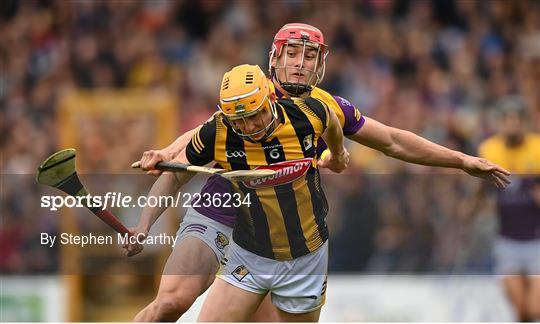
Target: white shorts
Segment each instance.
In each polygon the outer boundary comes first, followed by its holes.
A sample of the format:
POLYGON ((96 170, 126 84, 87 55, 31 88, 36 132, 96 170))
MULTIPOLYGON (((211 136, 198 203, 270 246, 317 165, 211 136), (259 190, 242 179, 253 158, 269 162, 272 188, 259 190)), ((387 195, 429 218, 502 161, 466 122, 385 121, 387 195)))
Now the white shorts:
POLYGON ((218 274, 219 278, 237 287, 247 291, 259 294, 271 293, 272 303, 278 308, 289 313, 307 313, 318 309, 325 303, 328 262, 328 242, 326 242, 316 251, 289 261, 279 261, 259 256, 240 247, 232 240, 226 252, 225 258, 221 261, 221 266, 218 274))
MULTIPOLYGON (((201 214, 192 208, 188 208, 177 234, 179 241, 180 242, 189 236, 198 238, 210 247, 214 252, 218 261, 222 259, 229 242, 233 229, 212 219, 201 214)), ((181 244, 176 244, 176 248, 181 244)))
POLYGON ((499 237, 495 242, 494 252, 495 266, 495 273, 498 275, 517 275, 521 274, 532 275, 540 275, 540 239, 528 241, 520 241, 502 237, 499 237))

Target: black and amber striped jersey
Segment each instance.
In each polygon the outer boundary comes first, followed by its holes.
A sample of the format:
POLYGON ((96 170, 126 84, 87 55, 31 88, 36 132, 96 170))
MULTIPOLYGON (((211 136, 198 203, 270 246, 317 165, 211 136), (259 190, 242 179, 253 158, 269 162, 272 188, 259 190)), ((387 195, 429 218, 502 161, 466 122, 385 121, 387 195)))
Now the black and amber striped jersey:
MULTIPOLYGON (((310 96, 321 101, 327 105, 330 109, 334 111, 340 123, 345 136, 357 133, 363 126, 365 119, 358 109, 347 100, 341 97, 333 95, 322 89, 315 86, 311 92, 310 96)), ((209 205, 197 205, 192 207, 199 213, 229 227, 233 227, 235 222, 236 214, 236 209, 233 207, 215 206, 211 204, 209 205)), ((232 190, 230 182, 219 176, 210 176, 201 190, 201 194, 206 196, 230 194, 232 190)), ((317 146, 317 152, 319 156, 327 146, 322 139, 319 139, 317 146)), ((281 98, 283 96, 276 88, 276 94, 281 98)))
POLYGON ((268 177, 241 183, 233 183, 233 188, 243 196, 249 195, 250 206, 243 205, 235 211, 237 215, 232 239, 245 249, 261 256, 278 260, 288 260, 296 258, 316 250, 328 239, 328 232, 325 218, 328 210, 326 199, 321 187, 319 174, 316 161, 316 151, 317 141, 329 123, 329 108, 319 100, 311 98, 295 99, 278 99, 277 106, 279 123, 272 135, 263 142, 253 142, 245 140, 238 136, 228 124, 221 113, 217 113, 199 129, 186 148, 186 155, 189 162, 194 165, 204 165, 212 161, 229 170, 241 170, 263 168, 276 169, 276 174, 268 177))

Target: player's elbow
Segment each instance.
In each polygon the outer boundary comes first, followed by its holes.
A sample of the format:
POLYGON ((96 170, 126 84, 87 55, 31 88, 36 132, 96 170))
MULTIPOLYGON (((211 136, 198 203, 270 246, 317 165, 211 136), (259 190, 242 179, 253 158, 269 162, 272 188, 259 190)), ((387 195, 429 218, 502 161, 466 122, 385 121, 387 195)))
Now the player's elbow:
POLYGON ((387 156, 394 158, 398 158, 402 157, 405 152, 405 148, 401 144, 401 138, 411 132, 402 130, 395 128, 389 128, 389 132, 387 140, 385 141, 380 150, 383 153, 387 156))
POLYGON ((381 149, 380 151, 384 154, 389 157, 396 158, 398 158, 403 155, 402 154, 403 150, 402 149, 399 145, 393 144, 389 144, 381 149))

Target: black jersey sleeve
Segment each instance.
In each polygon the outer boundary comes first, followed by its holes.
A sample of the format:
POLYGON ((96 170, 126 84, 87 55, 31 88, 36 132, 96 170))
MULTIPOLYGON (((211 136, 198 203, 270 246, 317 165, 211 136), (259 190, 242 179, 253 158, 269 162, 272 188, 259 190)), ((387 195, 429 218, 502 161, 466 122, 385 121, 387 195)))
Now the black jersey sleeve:
POLYGON ((327 127, 330 119, 329 114, 328 107, 325 103, 318 99, 311 97, 305 98, 305 102, 321 121, 323 125, 323 132, 327 127))
POLYGON ((216 121, 215 116, 203 124, 203 125, 194 135, 186 147, 186 157, 190 164, 195 165, 202 166, 207 164, 214 160, 215 145, 216 137, 216 121))

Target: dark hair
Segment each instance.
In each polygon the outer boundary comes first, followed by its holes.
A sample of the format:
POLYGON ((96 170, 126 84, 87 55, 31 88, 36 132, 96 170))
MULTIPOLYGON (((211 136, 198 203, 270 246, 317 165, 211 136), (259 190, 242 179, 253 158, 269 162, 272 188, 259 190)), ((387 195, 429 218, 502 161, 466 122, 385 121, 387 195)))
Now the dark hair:
POLYGON ((521 97, 517 96, 508 96, 501 99, 497 102, 496 107, 497 112, 501 119, 505 117, 509 114, 514 113, 518 114, 520 118, 526 118, 527 114, 526 104, 524 102, 521 97))

